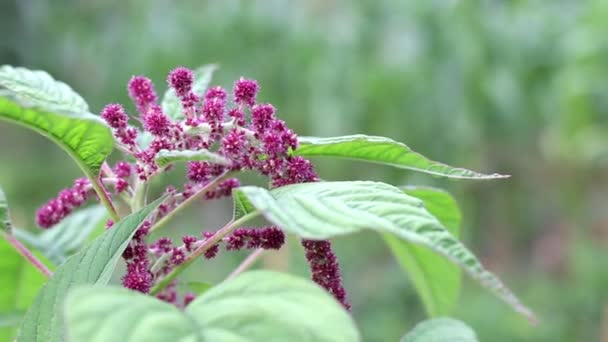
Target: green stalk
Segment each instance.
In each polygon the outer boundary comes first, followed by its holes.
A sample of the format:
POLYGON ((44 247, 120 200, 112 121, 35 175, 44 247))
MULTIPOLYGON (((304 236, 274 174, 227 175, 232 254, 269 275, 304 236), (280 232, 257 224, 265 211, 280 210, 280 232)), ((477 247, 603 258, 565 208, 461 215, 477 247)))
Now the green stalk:
POLYGON ((165 225, 176 215, 198 199, 201 195, 208 191, 215 189, 231 172, 227 171, 199 190, 194 194, 185 200, 181 203, 174 209, 167 214, 158 221, 151 227, 150 232, 153 232, 159 229, 165 225))
POLYGON ((156 295, 166 287, 180 274, 199 257, 205 253, 210 248, 219 242, 221 239, 246 222, 256 217, 261 213, 258 212, 252 212, 236 220, 229 222, 227 225, 215 232, 215 234, 207 240, 189 255, 183 263, 173 268, 173 270, 163 278, 151 289, 150 294, 152 295, 156 295))

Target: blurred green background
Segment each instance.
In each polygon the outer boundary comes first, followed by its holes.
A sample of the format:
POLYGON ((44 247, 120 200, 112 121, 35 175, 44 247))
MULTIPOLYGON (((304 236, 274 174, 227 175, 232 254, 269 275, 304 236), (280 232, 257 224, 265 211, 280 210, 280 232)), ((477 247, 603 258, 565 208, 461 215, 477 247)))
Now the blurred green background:
MULTIPOLYGON (((608 133, 608 0, 485 0, 393 0, 203 1, 1 0, 0 5, 0 63, 46 70, 81 93, 95 113, 109 102, 120 102, 133 109, 126 92, 126 83, 133 74, 145 74, 157 82, 157 91, 164 91, 166 72, 178 65, 193 67, 212 62, 221 65, 213 83, 229 87, 240 75, 257 79, 263 87, 259 99, 275 104, 281 117, 301 135, 331 136, 358 133, 386 136, 403 142, 432 159, 480 171, 512 174, 510 179, 490 182, 450 181, 377 166, 341 161, 318 160, 318 170, 324 179, 377 179, 398 185, 421 184, 444 187, 455 195, 464 213, 464 241, 541 317, 541 324, 535 328, 481 288, 468 280, 455 316, 468 322, 484 341, 608 341, 608 133)), ((395 341, 425 315, 414 290, 380 239, 371 233, 337 239, 336 246, 354 308, 353 313, 366 341, 395 341)), ((80 175, 78 169, 57 146, 29 131, 0 121, 0 182, 12 204, 12 215, 19 225, 32 227, 35 209, 80 175)), ((230 201, 218 203, 182 222, 185 230, 217 227, 229 214, 230 201)), ((263 261, 271 267, 308 275, 296 239, 292 239, 285 262, 281 255, 270 255, 263 261)), ((191 277, 220 280, 242 255, 215 260, 192 271, 191 277)))

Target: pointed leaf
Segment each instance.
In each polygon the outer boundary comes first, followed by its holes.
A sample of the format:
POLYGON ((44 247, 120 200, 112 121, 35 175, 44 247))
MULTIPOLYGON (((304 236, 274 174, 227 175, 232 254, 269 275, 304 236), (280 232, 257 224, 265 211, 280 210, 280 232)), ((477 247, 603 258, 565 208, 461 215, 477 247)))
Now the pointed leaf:
POLYGON ((37 235, 23 230, 15 230, 15 236, 19 239, 36 248, 56 265, 63 263, 68 256, 79 249, 86 243, 93 232, 101 225, 105 222, 108 216, 104 207, 100 205, 96 205, 74 212, 68 216, 58 224, 49 229, 44 231, 37 235))
POLYGON ((21 325, 17 341, 35 342, 39 341, 50 342, 63 341, 63 336, 59 310, 66 293, 74 286, 85 284, 97 284, 104 285, 108 282, 117 262, 136 230, 147 216, 159 205, 163 198, 161 198, 117 222, 114 226, 77 253, 68 258, 66 262, 60 266, 38 294, 33 305, 29 309, 21 325))
MULTIPOLYGON (((429 316, 434 317, 449 314, 457 303, 461 285, 460 270, 458 266, 426 248, 413 244, 389 234, 382 234, 385 240, 403 269, 407 273, 421 298, 427 312, 429 316)), ((438 189, 423 187, 407 187, 404 192, 423 201, 425 207, 455 238, 459 238, 459 229, 461 221, 461 213, 455 200, 448 192, 438 189)))
POLYGON ((230 165, 230 161, 218 154, 203 149, 203 150, 192 151, 190 150, 176 151, 162 150, 157 153, 155 161, 158 166, 162 168, 172 163, 178 162, 193 161, 207 161, 218 164, 226 165, 230 165))
POLYGON ((477 342, 478 340, 474 331, 467 325, 461 321, 449 318, 438 318, 430 320, 424 321, 416 325, 413 330, 404 336, 400 341, 403 342, 451 342, 455 341, 462 342, 477 342))
POLYGON ((486 270, 475 256, 432 215, 425 209, 422 201, 404 193, 400 189, 383 183, 363 181, 353 182, 322 182, 291 185, 275 189, 271 192, 262 188, 250 186, 242 187, 235 190, 243 193, 255 208, 259 210, 269 221, 288 231, 307 239, 324 239, 369 229, 392 234, 406 241, 428 248, 458 265, 473 278, 489 289, 519 312, 534 322, 534 314, 519 301, 507 287, 495 276, 486 270))
MULTIPOLYGON (((203 96, 212 79, 213 73, 217 70, 218 66, 214 64, 208 64, 210 65, 205 65, 198 68, 193 71, 194 77, 194 82, 192 86, 192 89, 195 94, 199 96, 203 96)), ((179 120, 185 117, 184 116, 180 100, 177 96, 174 89, 170 88, 164 94, 161 105, 163 112, 174 120, 179 120)))
POLYGON ((430 160, 420 154, 413 151, 406 145, 384 137, 360 135, 327 138, 305 137, 299 137, 299 145, 294 154, 306 157, 336 157, 364 161, 417 171, 443 177, 466 179, 488 179, 505 178, 510 176, 497 174, 484 174, 461 168, 457 168, 430 160))
POLYGON ((121 288, 112 287, 78 288, 69 293, 65 307, 66 329, 70 341, 123 341, 127 342, 144 341, 223 341, 254 342, 277 341, 325 342, 336 341, 359 341, 360 337, 349 314, 325 292, 315 284, 307 280, 276 272, 258 271, 245 273, 232 280, 221 284, 204 293, 182 311, 155 298, 121 288))
POLYGON ((255 211, 256 209, 247 198, 247 197, 243 192, 237 191, 233 191, 232 195, 233 201, 233 220, 236 220, 250 213, 255 211))
POLYGON ((93 179, 98 173, 102 163, 112 150, 113 138, 109 127, 98 117, 88 112, 88 108, 83 99, 64 83, 55 80, 45 72, 39 71, 32 71, 22 68, 14 68, 10 66, 1 66, 0 71, 0 119, 8 120, 34 130, 52 140, 65 150, 76 162, 89 178, 93 179))

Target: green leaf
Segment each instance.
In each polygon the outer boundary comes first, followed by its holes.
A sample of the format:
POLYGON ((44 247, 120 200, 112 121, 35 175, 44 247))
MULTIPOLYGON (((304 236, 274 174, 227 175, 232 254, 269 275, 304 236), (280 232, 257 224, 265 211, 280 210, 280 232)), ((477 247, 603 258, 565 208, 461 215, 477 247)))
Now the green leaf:
POLYGON ((70 155, 89 178, 94 179, 97 175, 101 165, 113 148, 113 138, 109 127, 98 117, 88 112, 88 107, 82 98, 64 83, 55 80, 44 71, 32 71, 22 68, 14 68, 10 66, 1 66, 0 71, 0 118, 13 122, 34 130, 50 139, 59 145, 70 155))
POLYGON ((262 188, 250 186, 242 187, 234 191, 243 193, 254 207, 260 211, 268 220, 286 230, 307 239, 324 239, 370 229, 385 233, 390 233, 408 242, 428 248, 459 266, 473 278, 489 289, 520 313, 534 321, 534 314, 520 302, 508 288, 495 276, 484 268, 477 258, 432 215, 425 209, 422 201, 404 193, 399 189, 388 184, 366 181, 352 182, 323 182, 296 184, 275 189, 271 192, 262 188))
POLYGON ((416 325, 409 333, 402 337, 401 342, 452 342, 456 341, 461 342, 477 342, 478 340, 474 331, 467 325, 461 321, 449 318, 437 318, 430 320, 424 321, 416 325))
POLYGON ((204 149, 202 150, 193 151, 189 150, 177 151, 162 150, 157 153, 155 161, 158 166, 162 168, 170 164, 175 162, 192 161, 209 161, 213 163, 225 165, 230 165, 230 161, 222 156, 204 149))
POLYGON ((25 312, 33 301, 36 294, 40 289, 44 283, 46 279, 37 269, 23 258, 7 241, 0 237, 0 282, 2 289, 0 292, 0 341, 13 341, 17 328, 25 312))
MULTIPOLYGON (((194 77, 194 82, 192 86, 192 90, 196 95, 201 96, 204 94, 211 81, 213 74, 218 67, 216 64, 209 64, 197 68, 193 71, 194 77)), ((180 100, 177 96, 174 89, 170 88, 165 92, 161 104, 163 112, 174 120, 182 119, 184 116, 180 100)))
POLYGON ((51 342, 62 341, 63 333, 59 311, 66 293, 74 286, 85 284, 105 285, 109 280, 119 258, 137 229, 146 217, 159 205, 163 198, 161 198, 117 222, 114 226, 77 253, 68 258, 66 262, 60 266, 38 294, 34 303, 27 312, 21 326, 17 341, 32 342, 38 341, 51 342))
POLYGON ((118 341, 129 342, 204 341, 201 336, 200 327, 194 319, 181 312, 178 308, 154 297, 118 287, 81 287, 71 290, 66 299, 64 307, 65 331, 68 341, 78 342, 83 341, 95 342, 118 341))
POLYGON ((40 251, 56 265, 63 263, 68 256, 82 247, 99 225, 104 223, 108 216, 104 207, 100 205, 96 205, 74 212, 68 216, 58 224, 47 230, 37 235, 23 230, 15 230, 15 236, 40 251))
POLYGON ((10 234, 12 230, 12 223, 11 225, 8 209, 8 203, 5 195, 2 189, 0 187, 0 232, 4 232, 5 233, 10 234))
POLYGON ((488 179, 505 178, 510 176, 497 174, 484 174, 461 168, 457 168, 430 160, 420 154, 413 151, 406 145, 384 137, 360 135, 327 138, 305 137, 299 137, 299 145, 294 154, 306 157, 336 157, 364 161, 417 171, 443 177, 465 179, 488 179))
POLYGON ((246 215, 246 214, 254 212, 256 209, 248 199, 246 195, 242 192, 238 191, 233 191, 232 196, 234 205, 233 206, 233 220, 236 220, 246 215))
POLYGON ((144 341, 237 341, 241 342, 290 341, 312 342, 337 341, 359 341, 360 337, 349 314, 326 292, 310 281, 285 274, 267 271, 255 271, 245 273, 232 280, 214 287, 195 300, 182 313, 173 306, 149 296, 119 288, 83 288, 74 290, 69 294, 65 307, 67 333, 71 341, 123 341, 127 342, 144 341))
MULTIPOLYGON (((409 274, 411 280, 422 300, 428 315, 434 317, 449 314, 457 303, 461 285, 461 272, 458 266, 426 248, 413 244, 389 234, 382 235, 405 272, 409 274)), ((459 238, 459 229, 461 222, 461 213, 455 200, 448 192, 438 189, 423 187, 409 187, 404 189, 405 193, 423 201, 425 207, 455 238, 459 238)))

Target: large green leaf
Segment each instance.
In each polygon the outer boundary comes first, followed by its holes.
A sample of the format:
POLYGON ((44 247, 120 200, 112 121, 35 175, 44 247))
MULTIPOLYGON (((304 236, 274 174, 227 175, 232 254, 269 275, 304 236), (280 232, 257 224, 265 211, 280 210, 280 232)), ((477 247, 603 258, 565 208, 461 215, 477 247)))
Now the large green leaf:
POLYGON ((68 258, 66 262, 60 266, 38 294, 34 303, 27 312, 21 326, 17 341, 30 342, 42 341, 47 342, 63 341, 63 334, 59 311, 66 293, 74 286, 85 284, 95 284, 104 285, 108 282, 117 262, 136 230, 142 222, 160 203, 164 199, 160 198, 147 206, 117 222, 114 226, 77 253, 68 258))
POLYGON ((27 309, 33 301, 36 294, 42 286, 46 279, 42 273, 23 258, 7 241, 0 237, 0 283, 2 287, 0 291, 0 341, 12 341, 22 317, 27 309))
POLYGON ((118 341, 133 342, 196 341, 255 342, 278 341, 320 342, 339 341, 359 341, 360 337, 349 314, 324 291, 312 282, 286 274, 267 271, 256 271, 245 273, 230 281, 221 284, 204 293, 181 312, 173 306, 149 296, 118 288, 88 288, 76 289, 69 294, 65 307, 68 341, 118 341))
POLYGON ((91 179, 96 176, 102 163, 113 148, 113 139, 109 127, 97 116, 89 113, 87 103, 66 84, 55 80, 45 72, 5 66, 0 67, 0 118, 19 124, 36 131, 52 140, 64 149, 77 163, 91 179))
POLYGON ((409 333, 402 337, 401 342, 477 342, 478 340, 474 331, 467 325, 461 321, 449 318, 438 318, 430 320, 424 321, 416 325, 409 333))
POLYGON ((271 192, 262 188, 250 186, 238 188, 236 192, 240 192, 271 222, 306 239, 324 239, 369 229, 392 234, 406 241, 428 248, 458 265, 468 274, 529 319, 534 321, 534 314, 520 302, 510 290, 495 276, 484 268, 477 258, 432 215, 426 210, 422 201, 406 194, 398 188, 382 183, 366 181, 352 182, 322 182, 291 185, 275 189, 271 192))
POLYGON ((195 319, 182 312, 175 306, 159 300, 155 297, 118 287, 81 287, 71 290, 66 299, 64 307, 65 330, 66 340, 72 342, 88 341, 93 342, 119 341, 124 342, 155 342, 178 341, 189 342, 204 341, 201 336, 201 330, 195 319))
POLYGON ((88 241, 92 233, 98 229, 104 223, 108 216, 104 207, 100 205, 95 205, 75 212, 71 214, 51 229, 45 230, 39 234, 35 234, 22 230, 15 230, 14 233, 16 237, 37 249, 55 264, 58 265, 64 262, 69 255, 78 250, 88 241))
MULTIPOLYGON (((420 296, 428 314, 433 317, 449 314, 457 303, 461 285, 461 272, 458 266, 426 248, 413 244, 389 234, 382 235, 405 272, 409 274, 411 280, 420 296)), ((443 190, 425 187, 409 187, 404 189, 405 193, 423 201, 425 207, 455 238, 459 238, 459 229, 461 222, 461 214, 455 199, 448 193, 443 190)))
MULTIPOLYGON (((193 72, 194 76, 194 82, 192 86, 192 90, 196 95, 201 96, 204 94, 211 81, 213 74, 218 67, 214 63, 196 68, 193 72)), ((161 104, 162 109, 164 113, 173 119, 179 120, 183 118, 184 116, 180 100, 177 96, 174 89, 170 88, 164 94, 161 104)))
POLYGON ((176 151, 162 150, 157 153, 155 160, 156 164, 160 167, 163 167, 175 162, 196 161, 208 161, 213 163, 225 165, 229 165, 231 162, 222 156, 204 149, 194 151, 188 150, 176 151))
POLYGON ((461 168, 457 168, 430 160, 422 155, 413 151, 406 145, 384 137, 360 135, 327 138, 305 137, 299 137, 299 146, 294 153, 301 156, 310 157, 334 157, 358 160, 392 166, 398 168, 407 169, 444 177, 466 179, 487 179, 504 178, 509 176, 497 174, 484 174, 461 168))

